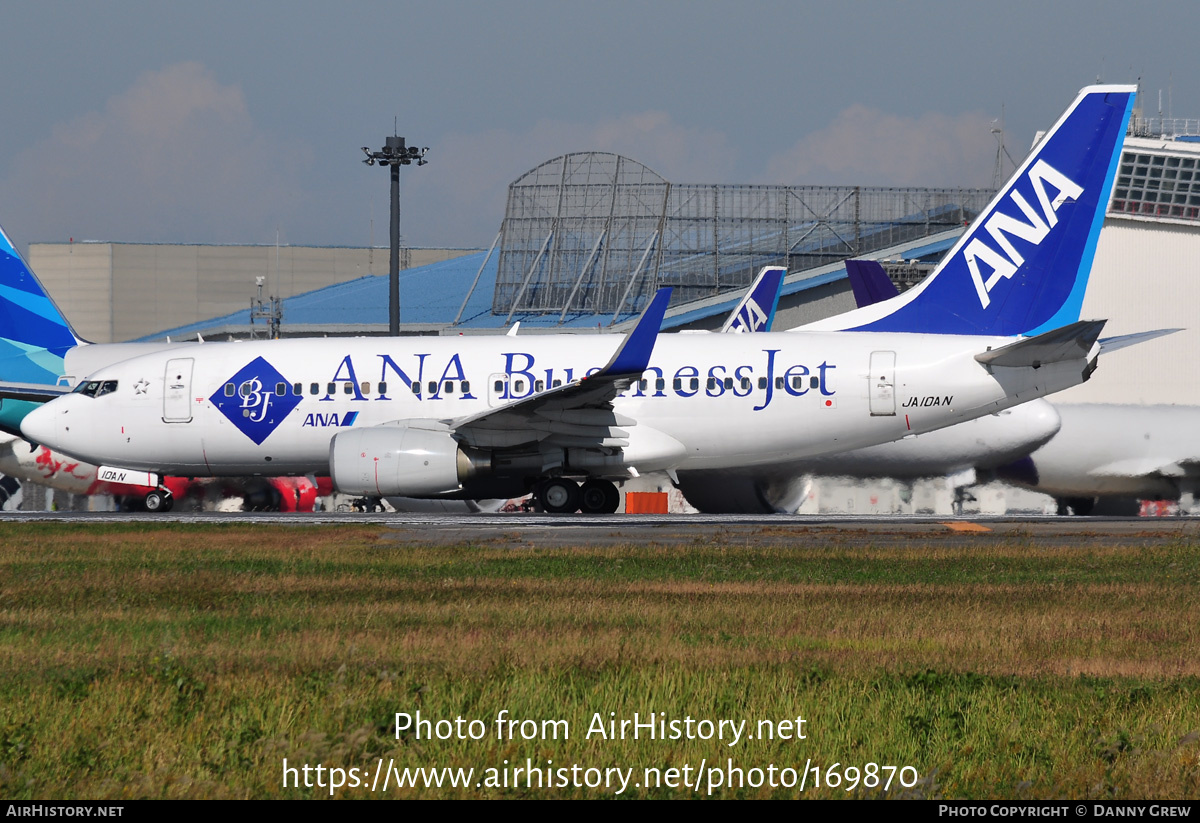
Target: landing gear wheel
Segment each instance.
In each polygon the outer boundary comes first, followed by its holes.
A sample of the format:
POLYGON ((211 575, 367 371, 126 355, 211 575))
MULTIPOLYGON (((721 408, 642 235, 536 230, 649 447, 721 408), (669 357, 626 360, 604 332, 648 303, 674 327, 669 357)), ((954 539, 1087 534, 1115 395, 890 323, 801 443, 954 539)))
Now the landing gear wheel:
POLYGON ((610 514, 616 511, 620 503, 620 493, 614 484, 604 480, 593 479, 585 482, 582 486, 580 494, 580 510, 588 514, 610 514))
POLYGON ((146 494, 143 502, 147 511, 152 513, 167 512, 173 508, 173 497, 168 490, 160 489, 155 489, 146 494))
POLYGON ((1096 502, 1096 498, 1065 498, 1059 502, 1059 509, 1061 514, 1063 508, 1069 508, 1070 513, 1076 516, 1089 516, 1095 507, 1096 502))
POLYGON ((572 513, 579 509, 580 503, 580 488, 574 481, 563 478, 553 478, 542 483, 537 489, 537 498, 546 512, 553 513, 572 513))

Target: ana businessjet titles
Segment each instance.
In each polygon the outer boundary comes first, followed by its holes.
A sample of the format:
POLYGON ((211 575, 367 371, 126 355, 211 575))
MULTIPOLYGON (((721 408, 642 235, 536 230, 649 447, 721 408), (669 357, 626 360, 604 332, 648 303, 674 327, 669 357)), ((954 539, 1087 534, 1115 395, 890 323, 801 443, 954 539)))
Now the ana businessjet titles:
POLYGON ((576 335, 323 339, 207 344, 141 356, 99 369, 75 390, 25 414, 19 428, 28 439, 102 466, 183 476, 330 473, 338 490, 355 494, 474 498, 515 496, 533 488, 548 511, 615 511, 619 498, 615 482, 642 472, 763 466, 878 444, 984 415, 1081 383, 1095 367, 1103 321, 1079 321, 1078 315, 1134 96, 1133 87, 1087 87, 924 284, 899 297, 796 332, 700 335, 658 334, 670 291, 658 291, 629 335, 576 335))

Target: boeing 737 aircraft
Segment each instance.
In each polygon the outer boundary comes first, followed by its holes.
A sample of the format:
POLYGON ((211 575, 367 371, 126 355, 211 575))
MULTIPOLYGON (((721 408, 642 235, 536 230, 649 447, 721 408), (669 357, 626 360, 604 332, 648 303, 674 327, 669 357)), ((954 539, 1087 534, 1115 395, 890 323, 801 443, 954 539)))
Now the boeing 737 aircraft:
POLYGON ((920 286, 895 299, 794 332, 741 335, 658 335, 669 292, 661 289, 628 336, 578 336, 326 339, 204 344, 177 351, 152 353, 100 368, 74 391, 27 413, 19 425, 27 438, 89 462, 141 472, 200 476, 326 473, 341 492, 441 498, 513 497, 533 487, 547 511, 614 511, 619 497, 614 482, 645 472, 775 465, 878 444, 997 412, 1079 383, 1095 369, 1103 321, 1079 321, 1079 310, 1133 99, 1133 87, 1087 87, 933 274, 920 286))

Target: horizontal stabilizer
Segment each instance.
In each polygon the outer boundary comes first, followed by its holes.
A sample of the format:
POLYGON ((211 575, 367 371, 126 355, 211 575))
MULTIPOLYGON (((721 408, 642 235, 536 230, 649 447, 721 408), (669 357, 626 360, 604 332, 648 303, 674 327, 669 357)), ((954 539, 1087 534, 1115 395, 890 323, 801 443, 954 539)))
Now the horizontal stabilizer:
POLYGON ((1095 344, 1107 320, 1090 320, 1078 322, 975 355, 977 361, 989 367, 1027 367, 1038 368, 1045 364, 1085 358, 1095 344))
POLYGON ((72 391, 71 387, 58 385, 25 383, 5 382, 0 384, 0 399, 7 399, 24 400, 36 402, 47 402, 72 391))
POLYGON ((1183 330, 1178 328, 1172 328, 1136 333, 1099 339, 1101 353, 1105 353, 1118 350, 1123 348, 1177 332, 1183 330))

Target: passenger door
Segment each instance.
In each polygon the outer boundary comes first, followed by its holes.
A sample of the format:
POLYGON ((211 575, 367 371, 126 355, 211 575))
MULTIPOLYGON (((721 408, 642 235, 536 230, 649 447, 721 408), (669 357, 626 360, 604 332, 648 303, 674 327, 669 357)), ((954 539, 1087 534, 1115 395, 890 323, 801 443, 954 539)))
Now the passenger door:
POLYGON ((170 359, 166 365, 164 374, 163 413, 163 421, 169 423, 186 423, 192 421, 191 387, 193 363, 193 358, 170 359))

